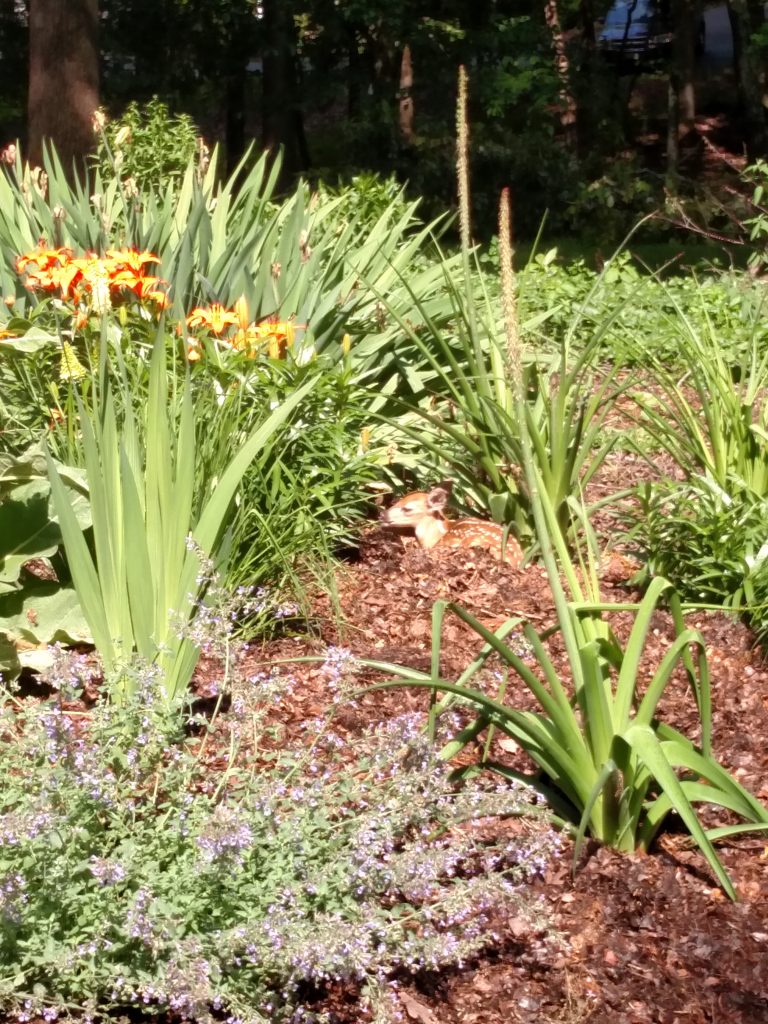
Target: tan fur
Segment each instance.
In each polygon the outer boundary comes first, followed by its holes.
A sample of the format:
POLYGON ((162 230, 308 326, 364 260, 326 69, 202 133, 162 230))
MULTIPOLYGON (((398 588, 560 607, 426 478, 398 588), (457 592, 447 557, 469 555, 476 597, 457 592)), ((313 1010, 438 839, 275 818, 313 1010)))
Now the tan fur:
POLYGON ((518 568, 522 564, 523 552, 515 538, 509 535, 504 549, 504 528, 495 523, 475 518, 468 518, 454 521, 446 519, 443 512, 450 493, 450 485, 440 485, 427 492, 413 492, 402 497, 382 513, 382 521, 389 526, 412 529, 420 546, 427 550, 437 547, 446 548, 459 548, 482 547, 501 560, 503 551, 506 562, 518 568))

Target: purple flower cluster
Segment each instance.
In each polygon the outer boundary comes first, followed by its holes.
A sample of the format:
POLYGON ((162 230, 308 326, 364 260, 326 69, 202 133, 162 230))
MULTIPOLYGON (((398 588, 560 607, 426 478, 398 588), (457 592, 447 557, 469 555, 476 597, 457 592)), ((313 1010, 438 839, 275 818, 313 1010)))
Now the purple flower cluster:
POLYGON ((6 812, 0 819, 0 846, 19 846, 49 832, 59 821, 48 807, 24 809, 6 812))
POLYGON ((110 886, 118 884, 126 879, 127 875, 126 869, 121 863, 105 858, 92 855, 89 860, 89 868, 92 874, 102 886, 110 886))
POLYGON ((27 886, 25 878, 20 873, 7 874, 0 879, 0 918, 13 925, 20 925, 22 921, 23 909, 28 902, 27 886))
POLYGON ((145 888, 141 888, 134 894, 133 903, 129 908, 126 917, 126 930, 129 936, 151 949, 155 947, 158 938, 155 926, 151 913, 153 898, 151 893, 145 888))
POLYGON ((210 864, 227 861, 229 865, 241 866, 246 852, 252 847, 254 840, 253 831, 244 814, 239 808, 220 804, 215 807, 204 829, 197 837, 196 842, 204 862, 210 864))

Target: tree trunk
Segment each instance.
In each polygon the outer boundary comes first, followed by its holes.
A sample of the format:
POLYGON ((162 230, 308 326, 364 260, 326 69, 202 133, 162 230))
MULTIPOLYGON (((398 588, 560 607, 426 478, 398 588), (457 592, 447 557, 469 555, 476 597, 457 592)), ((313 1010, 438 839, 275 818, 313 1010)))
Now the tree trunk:
POLYGON ((695 129, 696 104, 695 100, 696 46, 699 20, 701 15, 699 0, 676 0, 674 8, 675 39, 673 49, 673 73, 676 79, 676 89, 679 105, 678 130, 681 137, 695 129))
POLYGON ((295 28, 290 7, 286 0, 264 0, 262 5, 265 46, 263 64, 263 104, 262 119, 263 141, 265 148, 283 148, 283 178, 287 179, 308 168, 309 160, 301 110, 298 97, 295 56, 295 28))
POLYGON ((399 130, 401 146, 408 148, 412 147, 414 136, 414 106, 412 93, 413 85, 413 69, 410 45, 406 44, 403 49, 400 70, 399 97, 399 130))
POLYGON ((679 148, 680 136, 679 132, 680 116, 680 97, 676 82, 675 74, 670 73, 668 85, 666 165, 666 188, 670 194, 676 195, 678 190, 679 170, 679 148))
POLYGON ((29 158, 32 164, 39 165, 42 161, 43 139, 54 143, 64 168, 68 173, 94 146, 93 115, 99 104, 98 51, 97 37, 98 21, 98 0, 29 0, 29 49, 28 142, 29 158))
POLYGON ((762 4, 747 0, 728 0, 729 14, 733 31, 734 61, 738 76, 739 90, 745 119, 747 151, 751 160, 767 155, 768 141, 763 104, 763 82, 757 58, 750 44, 750 37, 761 25, 764 19, 762 4))
POLYGON ((673 9, 674 36, 669 75, 667 142, 667 187, 672 192, 676 191, 681 143, 695 132, 696 104, 695 100, 696 48, 699 21, 701 14, 699 0, 674 0, 673 9))
POLYGON ((560 84, 560 121, 567 147, 575 150, 577 142, 577 106, 571 86, 570 75, 570 64, 559 16, 557 0, 544 0, 544 17, 551 36, 555 57, 555 65, 560 84))

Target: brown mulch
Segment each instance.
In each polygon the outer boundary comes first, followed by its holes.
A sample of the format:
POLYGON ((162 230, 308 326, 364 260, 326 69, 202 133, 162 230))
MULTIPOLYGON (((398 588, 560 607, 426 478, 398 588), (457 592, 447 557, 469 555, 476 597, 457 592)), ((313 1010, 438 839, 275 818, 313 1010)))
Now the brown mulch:
MULTIPOLYGON (((735 904, 724 895, 683 829, 664 831, 650 855, 626 855, 589 845, 574 877, 571 867, 572 847, 569 841, 535 888, 563 942, 553 948, 521 932, 518 923, 509 921, 496 946, 474 961, 451 971, 401 980, 402 1020, 419 1024, 739 1024, 768 1024, 768 834, 750 833, 721 842, 717 848, 739 895, 735 904)), ((292 661, 313 656, 323 657, 329 646, 344 647, 360 658, 430 670, 432 610, 436 600, 455 601, 492 630, 513 616, 541 631, 554 624, 554 605, 546 573, 537 565, 515 570, 481 551, 428 554, 373 526, 360 541, 359 560, 339 566, 332 589, 314 594, 308 628, 251 647, 241 673, 247 678, 289 659, 297 684, 275 710, 276 745, 305 743, 305 722, 323 715, 334 699, 327 673, 317 661, 292 661)), ((746 627, 722 614, 699 612, 688 617, 705 638, 712 681, 714 753, 740 781, 768 804, 768 664, 746 627)), ((404 712, 426 714, 428 696, 424 690, 401 688, 370 691, 338 711, 333 730, 351 737, 404 712)), ((444 679, 456 678, 475 656, 481 642, 468 626, 448 613, 442 630, 440 671, 444 679)), ((664 697, 659 716, 694 739, 699 735, 696 710, 684 678, 676 675, 664 697)), ((647 463, 629 453, 617 453, 600 475, 594 498, 647 475, 647 463)), ((673 633, 668 616, 660 612, 654 617, 643 660, 644 686, 668 648, 673 633)), ((321 1006, 337 1024, 357 1024, 368 1019, 351 990, 339 989, 326 994, 321 1006)), ((623 603, 638 597, 607 558, 602 583, 604 600, 623 603)), ((219 666, 202 662, 195 685, 202 704, 214 705, 219 666)), ((519 771, 534 770, 524 753, 496 740, 491 754, 519 771)), ((519 709, 536 706, 523 684, 510 675, 505 700, 519 709)), ((623 611, 608 616, 618 636, 625 640, 634 620, 623 611)), ((556 635, 547 643, 551 658, 567 677, 564 653, 556 635)), ((491 663, 476 683, 493 694, 499 680, 491 663)), ((360 686, 379 681, 383 673, 366 670, 359 675, 360 686)), ((206 762, 216 772, 218 752, 213 741, 206 762)), ((702 813, 710 827, 722 819, 710 809, 702 813)), ((611 524, 605 521, 600 532, 607 536, 611 524)), ((517 643, 517 626, 507 641, 517 643)))
MULTIPOLYGON (((592 846, 574 878, 569 843, 538 886, 539 895, 552 912, 565 944, 555 953, 510 932, 495 949, 462 969, 402 982, 404 1019, 430 1024, 545 1024, 549 1022, 611 1024, 762 1024, 768 1023, 768 835, 751 833, 721 843, 718 849, 739 894, 735 904, 722 894, 705 863, 683 831, 667 831, 650 855, 624 855, 592 846)), ((515 615, 542 630, 553 622, 553 600, 542 568, 511 569, 479 551, 427 555, 374 527, 362 541, 359 561, 339 569, 333 593, 317 593, 313 610, 314 639, 286 636, 251 651, 254 672, 272 661, 321 653, 330 645, 342 645, 360 657, 429 670, 433 603, 438 599, 457 601, 491 629, 515 615)), ((723 615, 702 612, 691 617, 705 637, 712 677, 715 755, 764 801, 768 799, 768 667, 745 626, 723 615)), ((425 710, 427 696, 421 689, 372 691, 342 713, 335 726, 351 735, 399 713, 425 710)), ((290 670, 301 680, 280 718, 284 729, 298 740, 302 723, 328 706, 327 676, 316 664, 298 663, 290 670)), ((481 646, 476 635, 456 617, 446 617, 441 648, 441 674, 448 679, 458 675, 481 646)), ((664 719, 693 737, 697 736, 697 714, 683 678, 674 679, 660 709, 664 719)), ((672 637, 669 619, 659 612, 653 623, 643 667, 650 676, 672 637)), ((335 993, 327 1005, 343 1024, 365 1019, 348 993, 335 993)), ((505 700, 520 707, 534 707, 526 688, 510 679, 505 700)), ((621 603, 634 597, 625 585, 605 579, 604 598, 621 603)), ((520 770, 532 770, 524 753, 493 751, 520 770)), ((626 637, 633 621, 626 612, 610 617, 618 636, 626 637)), ((561 666, 564 657, 555 638, 550 644, 550 655, 561 666)), ((496 686, 489 671, 484 684, 496 686)), ((707 824, 720 820, 708 813, 707 824)))

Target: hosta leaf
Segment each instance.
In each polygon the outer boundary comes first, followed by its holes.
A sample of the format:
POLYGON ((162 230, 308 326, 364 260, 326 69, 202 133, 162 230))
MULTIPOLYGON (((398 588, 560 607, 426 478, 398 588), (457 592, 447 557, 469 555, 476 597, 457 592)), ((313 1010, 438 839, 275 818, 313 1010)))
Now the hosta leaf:
POLYGON ((92 644, 92 636, 73 588, 63 586, 55 581, 37 580, 23 590, 0 596, 0 634, 13 638, 20 638, 33 644, 48 644, 58 642, 69 644, 92 644))

